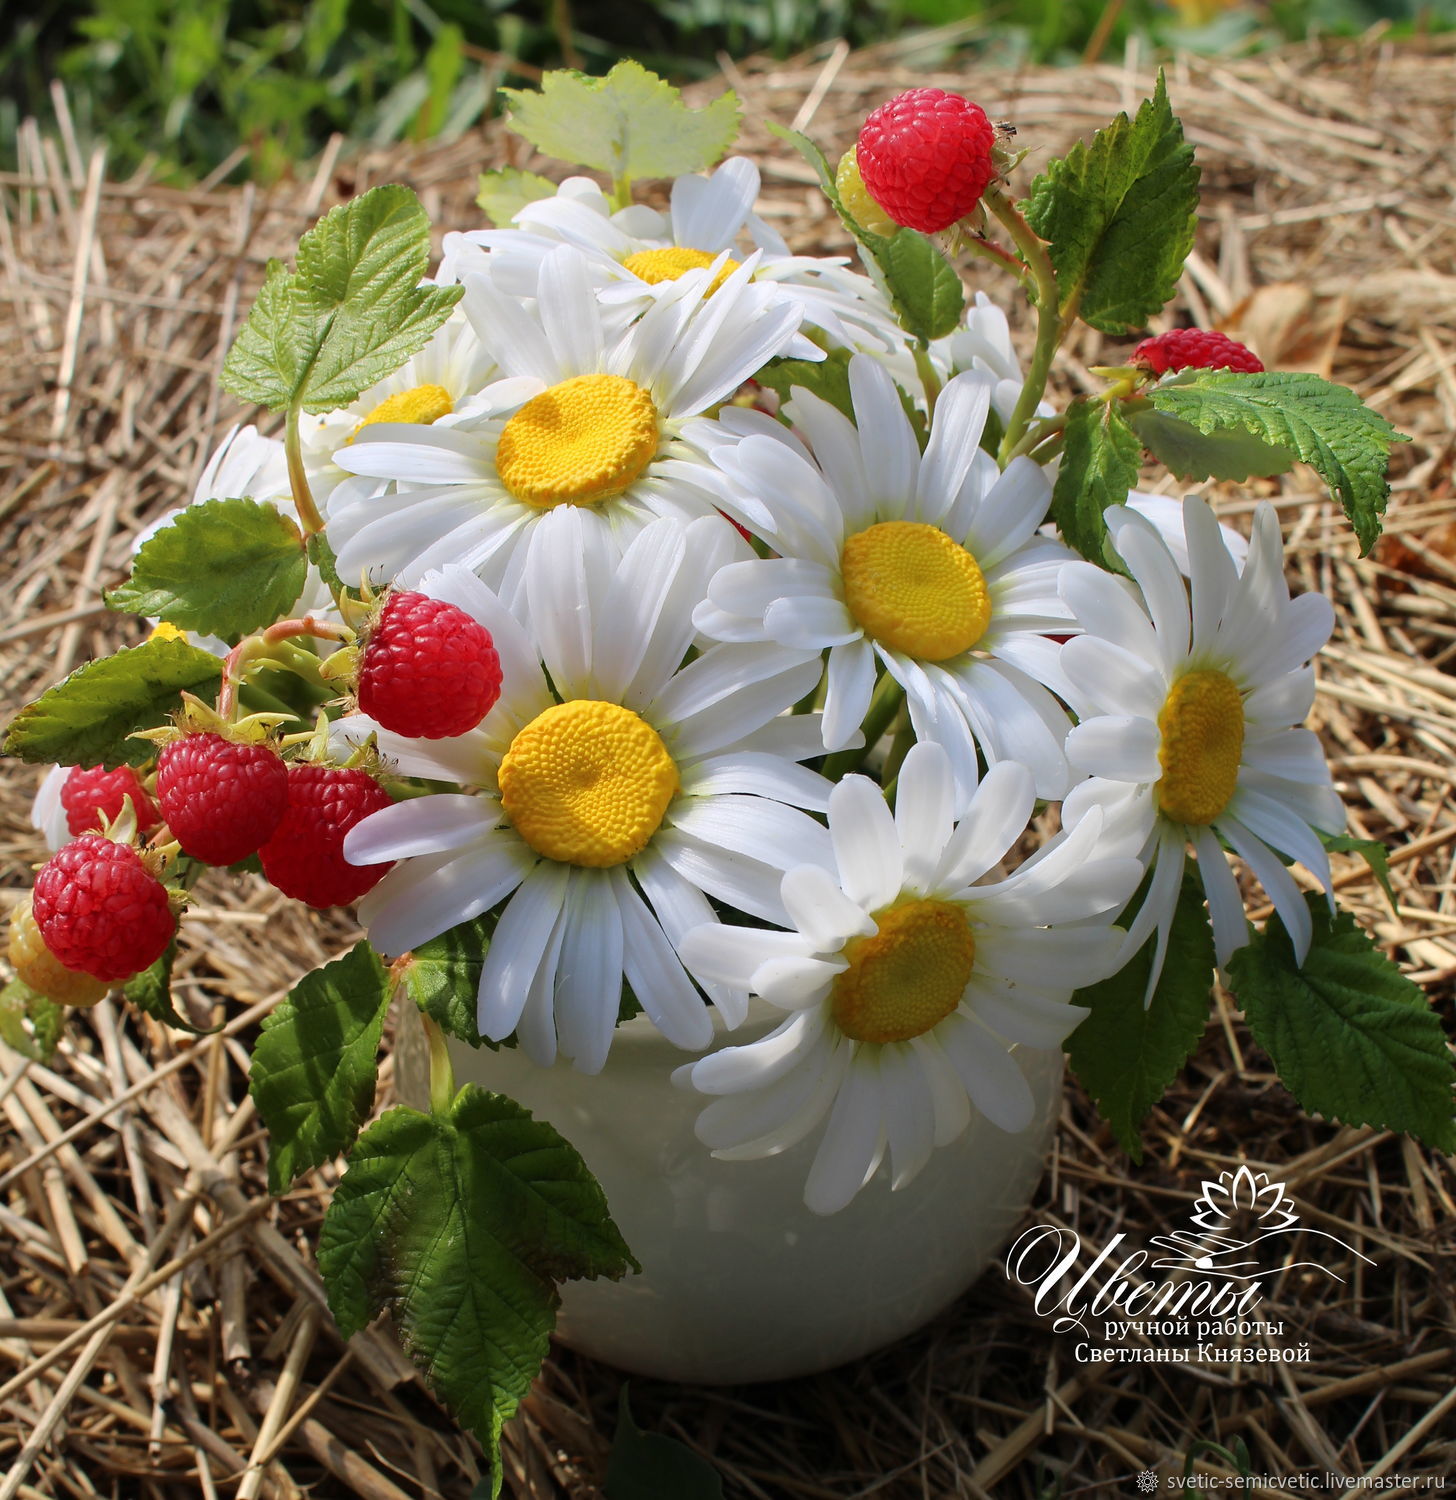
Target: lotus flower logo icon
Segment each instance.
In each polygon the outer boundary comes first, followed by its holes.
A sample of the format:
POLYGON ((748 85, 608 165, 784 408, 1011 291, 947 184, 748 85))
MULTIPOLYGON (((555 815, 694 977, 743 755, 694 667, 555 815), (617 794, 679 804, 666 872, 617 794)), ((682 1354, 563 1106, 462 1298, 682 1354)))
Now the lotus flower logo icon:
POLYGON ((1227 1234, 1241 1219, 1246 1225, 1252 1217, 1263 1232, 1285 1229, 1297 1222, 1298 1216, 1292 1209, 1284 1184, 1272 1181, 1265 1172, 1254 1173, 1247 1165, 1240 1165, 1236 1170, 1226 1171, 1215 1181, 1204 1181, 1202 1194, 1195 1204, 1191 1222, 1206 1230, 1227 1234))

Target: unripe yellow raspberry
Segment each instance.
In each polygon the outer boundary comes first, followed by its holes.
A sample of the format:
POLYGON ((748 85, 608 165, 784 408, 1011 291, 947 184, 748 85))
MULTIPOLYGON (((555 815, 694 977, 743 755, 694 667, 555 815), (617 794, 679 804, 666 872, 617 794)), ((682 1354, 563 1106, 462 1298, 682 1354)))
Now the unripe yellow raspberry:
POLYGON ((886 237, 892 237, 902 227, 891 219, 871 196, 865 186, 859 170, 856 147, 851 147, 842 155, 836 171, 835 187, 845 211, 867 232, 886 237))
POLYGON ((47 948, 33 916, 30 899, 26 898, 11 913, 7 955, 19 978, 32 989, 57 1004, 79 1007, 94 1007, 106 994, 110 986, 87 974, 67 968, 47 948))

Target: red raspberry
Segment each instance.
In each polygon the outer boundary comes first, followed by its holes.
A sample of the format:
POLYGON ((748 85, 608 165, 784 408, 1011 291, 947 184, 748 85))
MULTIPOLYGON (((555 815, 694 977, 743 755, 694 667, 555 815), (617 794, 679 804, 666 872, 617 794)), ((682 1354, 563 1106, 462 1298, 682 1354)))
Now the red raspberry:
POLYGON ((501 666, 489 632, 472 617, 453 604, 413 591, 392 593, 366 638, 358 680, 358 708, 385 728, 411 738, 438 739, 460 735, 477 726, 500 697, 501 666))
POLYGON ((239 743, 212 732, 188 733, 164 746, 159 754, 156 779, 157 797, 170 831, 187 854, 210 865, 230 865, 255 853, 279 826, 288 805, 288 775, 283 760, 267 745, 239 743))
POLYGON ((155 805, 142 786, 134 770, 126 765, 109 771, 98 765, 93 767, 76 767, 71 770, 61 788, 60 799, 66 814, 68 831, 74 836, 100 831, 103 817, 113 823, 121 814, 125 800, 131 797, 135 810, 139 833, 144 834, 157 826, 161 820, 155 805))
POLYGON ((1264 372, 1265 367, 1254 353, 1244 345, 1215 330, 1188 328, 1174 330, 1142 340, 1133 351, 1132 363, 1142 365, 1158 374, 1190 368, 1227 369, 1250 373, 1264 372))
POLYGON ((942 230, 972 211, 996 173, 992 152, 996 132, 981 106, 935 88, 919 88, 903 93, 871 112, 859 134, 856 150, 860 175, 870 195, 896 223, 930 234, 942 230))
POLYGON ((165 887, 146 867, 137 848, 97 835, 84 835, 64 847, 38 872, 33 895, 33 915, 46 946, 63 965, 109 983, 124 980, 154 964, 171 942, 177 926, 165 887))
POLYGON ((364 866, 351 865, 343 856, 342 845, 346 832, 368 815, 392 804, 390 798, 378 782, 361 769, 340 769, 311 764, 298 764, 288 768, 288 808, 278 828, 258 852, 265 875, 278 890, 315 908, 350 904, 369 891, 392 866, 393 861, 364 866))

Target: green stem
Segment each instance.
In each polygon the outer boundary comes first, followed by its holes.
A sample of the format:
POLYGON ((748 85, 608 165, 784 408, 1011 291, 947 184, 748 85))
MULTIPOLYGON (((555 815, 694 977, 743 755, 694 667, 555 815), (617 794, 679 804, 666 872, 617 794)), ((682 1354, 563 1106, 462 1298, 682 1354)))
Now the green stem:
POLYGON ((619 211, 631 205, 632 201, 630 177, 624 176, 614 180, 612 185, 611 206, 613 212, 619 211))
POLYGON ((1064 413, 1051 417, 1038 419, 1030 425, 1020 441, 1008 456, 1008 461, 1014 457, 1031 454, 1045 442, 1061 433, 1066 425, 1066 417, 1064 413))
POLYGON ((906 720, 897 728, 881 774, 881 778, 887 799, 892 800, 901 766, 906 756, 915 743, 915 734, 907 716, 906 720))
POLYGON ((1065 331, 1058 300, 1059 296, 1054 270, 1044 244, 1012 202, 994 185, 986 190, 982 201, 1008 232, 1019 250, 1031 275, 1036 294, 1038 321, 1036 343, 1021 394, 1003 435, 998 460, 1003 469, 1019 445, 1043 398, 1053 359, 1065 331))
POLYGON ((914 362, 925 392, 927 405, 927 415, 933 418, 938 397, 942 387, 941 379, 929 356, 927 344, 922 340, 917 342, 913 352, 914 362))
POLYGON ((1016 257, 993 242, 976 234, 964 233, 957 243, 957 248, 989 261, 1004 271, 1009 271, 1024 285, 1029 285, 1030 278, 1027 266, 1016 257))
POLYGON ((863 724, 864 745, 860 748, 839 751, 827 757, 822 768, 822 775, 836 782, 844 775, 857 770, 893 720, 904 701, 904 689, 886 671, 879 680, 863 724))
POLYGON ((422 1013, 421 1018, 429 1046, 430 1060, 430 1100, 432 1113, 442 1115, 448 1112, 456 1092, 452 1065, 450 1061, 446 1039, 443 1030, 431 1017, 422 1013))
POLYGON ((292 496, 304 534, 310 536, 323 532, 324 523, 312 497, 303 462, 299 421, 301 413, 299 405, 295 403, 289 407, 285 431, 285 455, 292 496))

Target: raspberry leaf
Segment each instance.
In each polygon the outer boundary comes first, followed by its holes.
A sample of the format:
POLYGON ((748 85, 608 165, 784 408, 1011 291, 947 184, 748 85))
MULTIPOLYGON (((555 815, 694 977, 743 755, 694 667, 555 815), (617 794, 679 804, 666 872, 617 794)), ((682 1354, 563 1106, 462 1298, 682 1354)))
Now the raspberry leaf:
POLYGON ((269 504, 243 498, 214 500, 185 508, 172 523, 157 530, 138 551, 130 580, 104 595, 109 608, 163 619, 181 628, 234 641, 287 616, 306 584, 308 564, 302 535, 294 520, 269 504))
POLYGON ((1456 1151, 1452 1087, 1456 1074, 1441 1023, 1419 987, 1403 975, 1348 912, 1331 913, 1323 894, 1306 896, 1314 926, 1313 944, 1302 966, 1297 962, 1289 934, 1276 914, 1262 932, 1228 961, 1230 984, 1256 1041, 1271 1056, 1282 1082, 1304 1109, 1342 1123, 1408 1132, 1441 1152, 1456 1151))
POLYGON ((1386 475, 1392 443, 1409 440, 1383 417, 1364 405, 1353 391, 1312 374, 1293 372, 1248 373, 1189 369, 1165 380, 1147 393, 1156 410, 1183 421, 1205 434, 1233 429, 1247 432, 1313 466, 1337 495, 1356 532, 1364 556, 1378 539, 1389 492, 1386 475))
POLYGON ((269 263, 267 279, 223 366, 221 384, 239 398, 277 410, 292 407, 312 414, 347 405, 422 348, 463 293, 459 286, 421 286, 429 260, 429 222, 414 192, 402 185, 380 185, 329 211, 300 241, 294 273, 277 260, 269 263))
POLYGON ((1271 477, 1286 472, 1294 462, 1293 455, 1283 448, 1267 443, 1247 430, 1226 428, 1204 433, 1189 423, 1143 404, 1139 410, 1129 412, 1129 422, 1142 444, 1175 475, 1192 480, 1216 479, 1237 482, 1254 476, 1271 477))
POLYGON ((717 163, 737 135, 740 117, 737 98, 731 89, 701 108, 687 107, 678 90, 634 60, 623 59, 603 78, 591 78, 569 69, 545 73, 539 91, 503 88, 511 107, 509 127, 546 155, 601 170, 619 184, 639 178, 671 177, 700 171, 717 163))
POLYGON ((774 391, 786 402, 796 386, 824 400, 853 421, 854 413, 848 373, 849 350, 834 350, 820 362, 781 357, 772 361, 754 376, 757 383, 774 391))
POLYGON ((175 940, 152 965, 128 980, 123 989, 124 998, 138 1009, 167 1025, 195 1036, 213 1035, 221 1027, 198 1028, 177 1011, 171 997, 171 978, 178 947, 175 940))
POLYGON ((543 176, 513 168, 492 169, 480 174, 476 203, 494 224, 501 227, 508 226, 516 213, 532 202, 555 196, 558 185, 543 176))
POLYGON ((479 918, 462 923, 419 945, 397 963, 396 971, 410 999, 448 1034, 476 1048, 515 1044, 491 1042, 481 1037, 476 1021, 476 995, 495 920, 479 918))
POLYGON ((958 326, 965 303, 962 281, 930 239, 914 230, 902 227, 893 237, 880 236, 864 228, 846 207, 837 188, 834 171, 824 155, 809 137, 768 121, 766 126, 772 134, 794 146, 815 170, 823 190, 846 228, 872 256, 902 327, 925 342, 948 335, 958 326))
POLYGON ((1161 1098, 1204 1033, 1208 1019, 1214 967, 1214 945, 1202 891, 1194 880, 1185 878, 1174 917, 1165 963, 1150 1005, 1143 1004, 1156 938, 1152 938, 1118 975, 1074 994, 1073 1003, 1089 1007, 1092 1013, 1074 1031, 1066 1044, 1071 1065, 1123 1147, 1136 1162, 1143 1158, 1138 1124, 1161 1098))
POLYGON ((1110 545, 1103 511, 1110 505, 1123 503, 1138 477, 1142 445, 1123 413, 1120 403, 1096 401, 1080 398, 1067 406, 1062 459, 1053 491, 1051 515, 1066 543, 1095 564, 1110 570, 1125 571, 1110 545))
POLYGON ((428 1115, 405 1108, 392 1109, 360 1136, 324 1221, 317 1255, 332 1310, 346 1338, 387 1309, 410 1356, 458 1419, 474 1431, 493 1458, 492 1496, 500 1492, 501 1474, 497 1453, 501 1427, 526 1394, 545 1357, 558 1303, 556 1282, 573 1277, 621 1276, 636 1265, 609 1215, 602 1191, 576 1152, 553 1128, 502 1096, 468 1086, 444 1112, 428 1115))
POLYGON ((377 1055, 391 991, 383 964, 366 942, 360 942, 347 955, 305 976, 265 1021, 253 1054, 249 1090, 270 1135, 269 1190, 281 1195, 301 1172, 330 1160, 351 1146, 373 1103, 378 1071, 377 1055))
POLYGON ((674 1500, 723 1500, 722 1479, 713 1466, 683 1443, 659 1433, 641 1431, 630 1410, 628 1385, 624 1383, 620 1392, 617 1424, 604 1482, 604 1493, 612 1500, 657 1500, 663 1496, 672 1496, 674 1500))
POLYGON ((1170 108, 1161 71, 1153 98, 1143 103, 1133 121, 1124 112, 1086 144, 1079 144, 1034 181, 1029 199, 1020 206, 1033 230, 1048 243, 1064 316, 1075 314, 1100 331, 1119 335, 1141 328, 1172 298, 1195 233, 1200 174, 1192 150, 1170 108))
POLYGON ((64 1031, 66 1007, 55 1003, 15 977, 0 990, 0 1040, 24 1057, 43 1064, 50 1061, 64 1031))
POLYGON ((32 763, 95 765, 141 764, 155 754, 151 742, 129 738, 136 730, 160 726, 180 704, 184 690, 204 699, 215 698, 220 682, 221 662, 213 655, 180 639, 155 636, 142 644, 87 663, 21 711, 8 726, 2 752, 32 763))
POLYGON ((1363 859, 1387 898, 1392 912, 1398 915, 1397 900, 1391 879, 1389 855, 1385 845, 1379 841, 1346 834, 1336 835, 1316 830, 1322 844, 1327 851, 1356 853, 1363 859))

